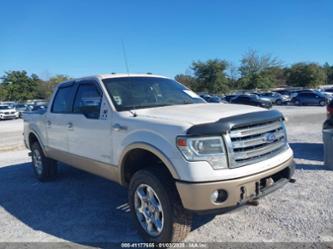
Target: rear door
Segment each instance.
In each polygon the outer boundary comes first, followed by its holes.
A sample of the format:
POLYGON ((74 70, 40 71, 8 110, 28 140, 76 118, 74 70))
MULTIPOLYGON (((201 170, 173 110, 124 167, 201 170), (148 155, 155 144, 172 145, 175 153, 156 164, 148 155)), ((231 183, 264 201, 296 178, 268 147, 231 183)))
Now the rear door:
POLYGON ((79 82, 75 96, 73 106, 73 113, 69 118, 69 126, 67 127, 69 144, 69 151, 70 153, 78 156, 96 161, 107 163, 111 163, 112 148, 111 143, 112 139, 111 134, 111 124, 110 120, 111 110, 107 101, 97 81, 91 80, 85 80, 80 82, 79 82))
POLYGON ((318 104, 318 96, 316 94, 312 93, 304 93, 305 101, 306 104, 311 105, 318 104))
POLYGON ((243 103, 247 105, 256 105, 255 99, 254 101, 250 96, 244 96, 243 99, 243 103))
POLYGON ((70 82, 63 84, 58 88, 49 111, 46 113, 46 117, 45 121, 47 140, 47 144, 50 149, 55 149, 63 151, 68 151, 68 147, 67 126, 69 121, 69 117, 72 111, 73 98, 75 91, 75 87, 74 82, 70 82))

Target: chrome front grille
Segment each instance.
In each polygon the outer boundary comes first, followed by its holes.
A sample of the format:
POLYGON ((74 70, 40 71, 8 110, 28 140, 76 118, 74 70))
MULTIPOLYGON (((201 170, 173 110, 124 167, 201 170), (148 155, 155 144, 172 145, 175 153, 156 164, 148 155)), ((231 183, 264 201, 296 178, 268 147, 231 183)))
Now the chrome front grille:
POLYGON ((234 168, 243 166, 262 161, 279 153, 287 148, 287 139, 284 124, 282 120, 279 119, 274 121, 257 123, 252 125, 235 127, 229 133, 225 135, 225 139, 229 154, 229 163, 231 168, 234 168))

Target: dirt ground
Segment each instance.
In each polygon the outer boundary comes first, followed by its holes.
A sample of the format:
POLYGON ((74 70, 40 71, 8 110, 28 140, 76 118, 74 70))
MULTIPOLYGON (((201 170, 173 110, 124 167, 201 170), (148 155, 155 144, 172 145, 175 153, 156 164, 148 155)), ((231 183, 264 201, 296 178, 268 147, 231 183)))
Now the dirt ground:
MULTIPOLYGON (((74 169, 65 165, 60 165, 60 176, 55 182, 41 183, 34 178, 30 163, 30 159, 27 155, 28 151, 24 149, 22 141, 23 121, 17 120, 0 122, 0 242, 54 242, 65 241, 74 245, 86 245, 90 243, 111 242, 136 242, 141 240, 133 226, 128 211, 126 190, 120 186, 96 176, 74 169)), ((278 108, 287 118, 287 126, 289 142, 294 151, 297 167, 295 175, 296 183, 287 185, 270 195, 261 199, 258 207, 248 206, 232 212, 216 216, 208 215, 194 217, 194 226, 186 241, 197 242, 324 242, 333 241, 333 171, 326 170, 323 166, 323 148, 321 130, 322 124, 325 118, 325 107, 299 107, 287 106, 278 108)))

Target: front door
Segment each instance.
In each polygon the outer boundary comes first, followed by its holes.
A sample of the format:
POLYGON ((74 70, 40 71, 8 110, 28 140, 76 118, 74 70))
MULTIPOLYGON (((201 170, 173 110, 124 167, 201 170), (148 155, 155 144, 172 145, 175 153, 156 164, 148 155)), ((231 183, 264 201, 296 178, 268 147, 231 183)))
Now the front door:
POLYGON ((67 128, 68 132, 69 150, 70 153, 80 157, 108 164, 111 162, 112 149, 111 142, 111 128, 110 115, 111 113, 110 108, 97 82, 90 80, 84 80, 79 83, 75 96, 73 107, 73 112, 69 118, 69 125, 67 128))

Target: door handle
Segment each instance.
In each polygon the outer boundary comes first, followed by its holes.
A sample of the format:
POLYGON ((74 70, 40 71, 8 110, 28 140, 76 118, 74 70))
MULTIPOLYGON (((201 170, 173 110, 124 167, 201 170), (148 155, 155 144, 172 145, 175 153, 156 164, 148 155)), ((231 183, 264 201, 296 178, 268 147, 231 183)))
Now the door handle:
POLYGON ((127 130, 127 127, 125 126, 123 126, 117 123, 113 125, 112 126, 112 127, 114 131, 127 130))
POLYGON ((68 122, 67 125, 67 127, 70 128, 68 129, 73 128, 73 123, 72 122, 68 122))

